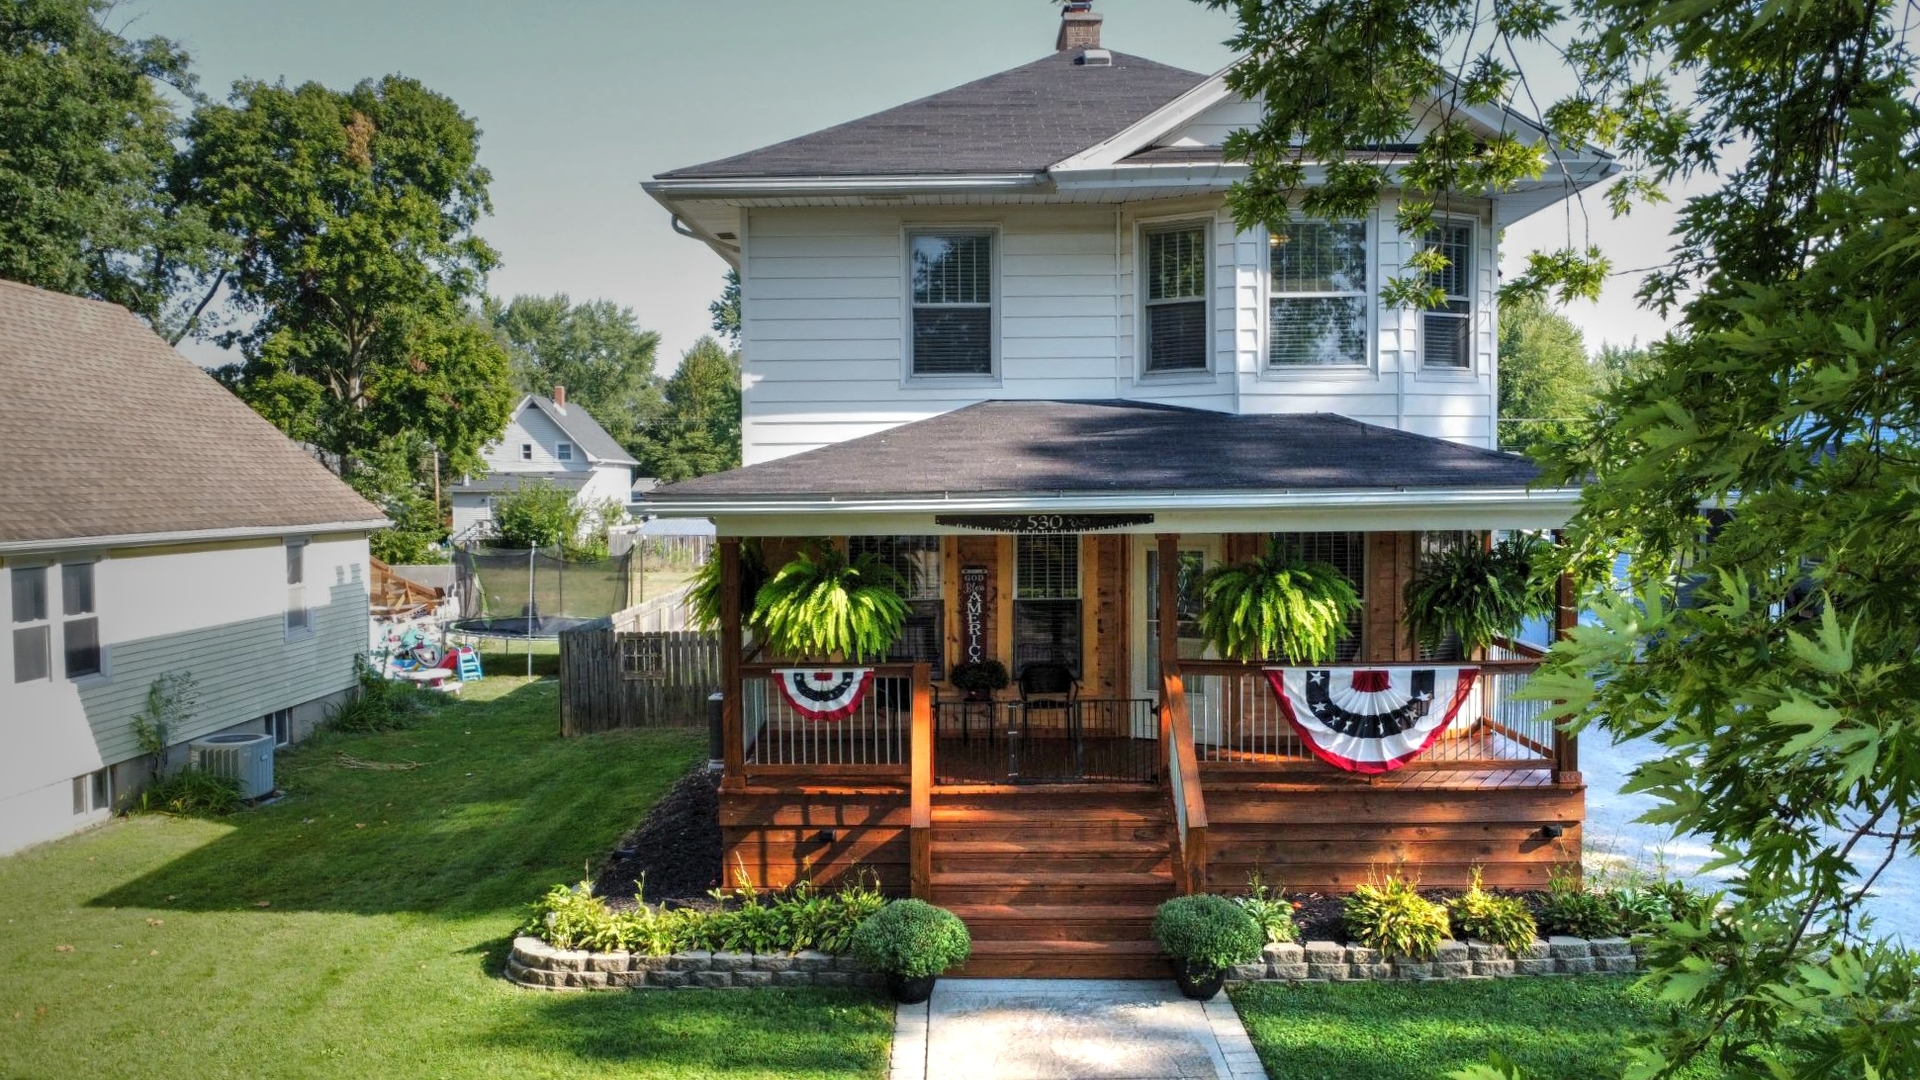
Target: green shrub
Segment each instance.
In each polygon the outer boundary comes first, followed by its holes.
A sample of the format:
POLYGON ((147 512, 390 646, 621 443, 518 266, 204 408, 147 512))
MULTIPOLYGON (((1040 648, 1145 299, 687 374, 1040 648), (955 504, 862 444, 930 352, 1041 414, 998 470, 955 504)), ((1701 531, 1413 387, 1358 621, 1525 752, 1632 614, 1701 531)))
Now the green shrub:
POLYGON ((242 806, 241 786, 239 780, 193 769, 183 769, 147 786, 140 795, 139 806, 140 811, 199 817, 227 816, 242 806))
POLYGON ((1211 895, 1192 895, 1172 898, 1158 906, 1152 925, 1153 937, 1165 953, 1199 971, 1218 971, 1259 959, 1265 942, 1263 930, 1252 915, 1241 905, 1223 896, 1211 895))
POLYGON ((1609 896, 1586 889, 1572 873, 1555 871, 1550 877, 1547 895, 1541 904, 1539 920, 1546 932, 1589 938, 1616 936, 1623 930, 1620 916, 1609 896))
POLYGON ((1416 882, 1390 873, 1378 882, 1370 881, 1357 887, 1344 903, 1343 922, 1349 937, 1364 946, 1378 950, 1384 958, 1404 956, 1417 960, 1430 960, 1436 955, 1440 943, 1450 936, 1451 930, 1446 907, 1418 895, 1416 882))
POLYGON ((908 978, 935 976, 966 961, 971 951, 971 939, 963 922, 950 912, 913 898, 891 901, 860 924, 851 937, 852 953, 871 969, 908 978))
POLYGON ((499 528, 501 546, 510 549, 552 547, 575 543, 585 510, 575 505, 572 493, 546 480, 524 482, 515 490, 502 495, 496 503, 495 520, 499 528))
POLYGON ((404 729, 438 703, 433 692, 387 678, 370 668, 363 655, 355 658, 357 686, 353 694, 345 701, 328 711, 326 727, 349 734, 364 734, 404 729))
POLYGON ((1516 953, 1532 944, 1538 933, 1536 922, 1526 902, 1521 898, 1491 894, 1483 891, 1480 870, 1475 866, 1469 891, 1447 902, 1447 907, 1455 933, 1502 946, 1510 953, 1516 953))
POLYGON ((522 931, 559 948, 623 950, 659 956, 692 948, 767 953, 816 949, 836 953, 847 952, 856 927, 886 904, 875 877, 862 872, 849 886, 825 892, 804 881, 785 893, 767 894, 745 887, 730 891, 715 889, 711 895, 722 905, 711 910, 669 909, 640 903, 633 911, 614 911, 584 882, 576 886, 556 885, 534 905, 522 931))
POLYGON ((1277 890, 1269 889, 1259 873, 1250 874, 1248 895, 1236 898, 1235 902, 1250 916, 1261 930, 1267 943, 1289 943, 1297 940, 1298 932, 1293 920, 1294 905, 1277 890))
POLYGON ((532 915, 523 927, 523 932, 539 937, 556 948, 612 951, 624 948, 622 921, 608 907, 604 900, 593 893, 591 883, 584 880, 575 886, 557 885, 532 906, 532 915))
POLYGON ((975 662, 969 661, 954 666, 948 674, 948 681, 953 688, 966 691, 996 691, 1006 688, 1011 682, 1007 669, 1003 663, 993 658, 975 662))

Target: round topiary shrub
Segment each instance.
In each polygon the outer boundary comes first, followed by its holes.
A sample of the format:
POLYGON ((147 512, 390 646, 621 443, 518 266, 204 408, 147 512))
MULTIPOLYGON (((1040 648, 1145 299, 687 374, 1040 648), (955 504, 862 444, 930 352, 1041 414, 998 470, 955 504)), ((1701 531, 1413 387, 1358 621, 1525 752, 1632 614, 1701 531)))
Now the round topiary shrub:
POLYGON ((1152 926, 1153 936, 1164 951, 1196 972, 1219 972, 1240 964, 1252 962, 1261 956, 1265 936, 1260 926, 1242 907, 1226 897, 1214 895, 1181 896, 1164 902, 1157 909, 1152 926))
POLYGON ((870 969, 908 979, 930 978, 965 962, 971 953, 970 935, 964 923, 952 913, 916 899, 893 900, 859 925, 850 940, 852 953, 870 969))

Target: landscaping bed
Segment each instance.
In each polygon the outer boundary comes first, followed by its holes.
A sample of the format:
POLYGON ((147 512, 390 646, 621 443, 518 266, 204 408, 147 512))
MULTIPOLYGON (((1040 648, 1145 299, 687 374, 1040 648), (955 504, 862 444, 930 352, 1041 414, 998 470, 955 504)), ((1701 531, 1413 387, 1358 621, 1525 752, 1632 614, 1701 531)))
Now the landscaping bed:
POLYGON ((701 763, 684 775, 647 812, 641 822, 616 845, 595 883, 594 891, 616 908, 632 908, 636 903, 697 902, 708 899, 710 891, 722 885, 722 841, 719 823, 718 776, 701 763))

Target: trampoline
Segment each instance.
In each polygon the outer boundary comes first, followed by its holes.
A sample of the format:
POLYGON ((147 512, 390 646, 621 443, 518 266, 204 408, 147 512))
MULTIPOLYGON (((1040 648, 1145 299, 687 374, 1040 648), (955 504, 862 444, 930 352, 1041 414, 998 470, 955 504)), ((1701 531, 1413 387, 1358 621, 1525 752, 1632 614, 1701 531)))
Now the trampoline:
POLYGON ((533 640, 556 640, 561 633, 593 623, 630 606, 630 554, 598 559, 568 558, 560 548, 506 550, 471 543, 458 551, 454 558, 460 605, 459 616, 447 624, 448 633, 475 638, 528 642, 528 668, 531 673, 533 640))

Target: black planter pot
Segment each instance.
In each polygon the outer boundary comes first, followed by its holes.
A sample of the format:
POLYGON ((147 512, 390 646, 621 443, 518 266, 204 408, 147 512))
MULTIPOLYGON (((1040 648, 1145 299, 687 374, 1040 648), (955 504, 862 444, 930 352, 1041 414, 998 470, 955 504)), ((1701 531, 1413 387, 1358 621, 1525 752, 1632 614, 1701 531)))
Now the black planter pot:
POLYGON ((1176 982, 1183 995, 1189 999, 1204 1001, 1214 998, 1224 985, 1227 973, 1225 969, 1206 968, 1197 966, 1188 961, 1176 960, 1174 964, 1176 982))
POLYGON ((937 980, 937 976, 908 977, 890 972, 887 976, 887 988, 894 1001, 903 1004, 919 1004, 928 1001, 937 980))

